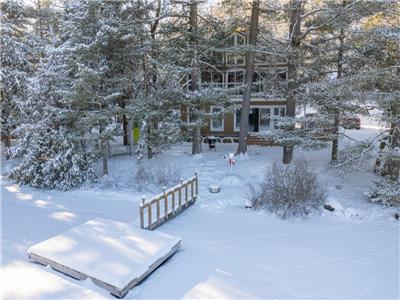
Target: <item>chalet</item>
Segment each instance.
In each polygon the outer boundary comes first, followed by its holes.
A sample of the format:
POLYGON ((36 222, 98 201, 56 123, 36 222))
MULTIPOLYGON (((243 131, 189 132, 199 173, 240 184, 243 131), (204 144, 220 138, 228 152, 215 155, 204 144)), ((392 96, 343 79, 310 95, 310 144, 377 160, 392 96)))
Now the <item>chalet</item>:
MULTIPOLYGON (((248 44, 248 37, 240 31, 236 31, 227 37, 227 48, 213 49, 213 59, 208 70, 203 70, 201 74, 200 88, 213 86, 227 88, 233 91, 231 98, 233 104, 233 109, 226 110, 222 117, 215 117, 208 121, 208 123, 202 130, 202 136, 231 137, 235 138, 239 136, 240 126, 240 107, 242 102, 245 65, 245 55, 244 51, 240 52, 240 48, 248 44)), ((286 87, 287 68, 286 64, 272 59, 270 55, 265 55, 261 53, 257 53, 252 88, 249 119, 249 134, 255 132, 267 131, 273 129, 275 116, 286 116, 286 97, 276 92, 286 87)), ((190 111, 186 109, 182 115, 183 121, 188 122, 192 121, 190 111)), ((224 111, 224 107, 212 106, 207 108, 211 112, 219 112, 224 111)), ((249 143, 262 143, 249 136, 249 137, 249 143)))

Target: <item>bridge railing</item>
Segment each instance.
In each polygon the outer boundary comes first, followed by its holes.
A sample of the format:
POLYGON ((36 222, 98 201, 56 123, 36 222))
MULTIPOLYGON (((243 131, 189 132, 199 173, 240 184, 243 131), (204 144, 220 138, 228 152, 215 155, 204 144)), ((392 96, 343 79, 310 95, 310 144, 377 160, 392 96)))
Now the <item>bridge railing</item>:
POLYGON ((195 203, 198 195, 198 177, 196 172, 194 177, 185 180, 181 180, 179 184, 169 189, 164 188, 162 193, 147 200, 144 196, 140 205, 140 225, 142 229, 153 230, 176 216, 193 204, 195 203))

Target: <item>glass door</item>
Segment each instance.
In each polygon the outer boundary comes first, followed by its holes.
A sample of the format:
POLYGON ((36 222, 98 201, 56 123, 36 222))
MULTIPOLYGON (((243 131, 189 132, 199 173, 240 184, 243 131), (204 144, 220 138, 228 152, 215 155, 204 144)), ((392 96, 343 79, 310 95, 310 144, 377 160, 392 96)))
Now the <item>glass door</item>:
POLYGON ((259 131, 266 131, 270 130, 271 121, 270 119, 271 113, 271 109, 269 108, 260 108, 259 111, 259 131))

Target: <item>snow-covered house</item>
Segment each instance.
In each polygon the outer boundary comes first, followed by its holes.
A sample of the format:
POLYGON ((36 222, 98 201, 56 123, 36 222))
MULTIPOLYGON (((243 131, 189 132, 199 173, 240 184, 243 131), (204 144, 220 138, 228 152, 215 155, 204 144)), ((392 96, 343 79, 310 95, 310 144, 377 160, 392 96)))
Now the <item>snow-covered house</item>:
MULTIPOLYGON (((201 72, 200 88, 213 87, 222 87, 231 89, 232 93, 231 98, 234 108, 226 109, 224 107, 212 106, 208 107, 209 111, 216 112, 225 111, 224 116, 212 118, 202 130, 202 136, 233 137, 238 137, 240 129, 240 108, 243 96, 243 87, 245 68, 245 47, 248 43, 248 38, 246 34, 240 31, 236 31, 227 37, 226 47, 222 48, 213 48, 213 61, 209 62, 210 66, 201 72)), ((255 71, 254 71, 249 119, 249 143, 262 143, 250 135, 250 133, 271 130, 274 125, 273 116, 284 116, 286 113, 286 107, 287 101, 283 94, 277 91, 282 90, 286 87, 287 70, 287 66, 285 62, 280 62, 275 60, 269 55, 258 52, 256 56, 255 71)), ((182 113, 183 121, 190 122, 191 114, 189 109, 185 109, 182 113)), ((258 44, 262 50, 263 42, 259 40, 258 44)))

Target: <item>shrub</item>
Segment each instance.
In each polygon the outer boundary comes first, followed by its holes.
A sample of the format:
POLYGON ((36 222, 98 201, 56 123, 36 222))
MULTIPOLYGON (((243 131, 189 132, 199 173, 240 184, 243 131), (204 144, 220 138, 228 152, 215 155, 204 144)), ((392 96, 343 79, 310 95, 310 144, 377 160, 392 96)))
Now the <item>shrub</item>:
POLYGON ((368 195, 371 201, 382 204, 385 207, 392 206, 400 208, 400 182, 387 179, 388 178, 383 178, 382 180, 375 182, 375 187, 371 189, 368 193, 368 195))
POLYGON ((320 184, 317 178, 317 174, 310 169, 306 161, 298 161, 288 166, 278 165, 274 164, 267 172, 263 182, 258 190, 253 187, 250 190, 250 199, 252 208, 256 210, 263 209, 275 214, 282 219, 295 218, 303 218, 307 216, 311 213, 320 209, 326 198, 326 187, 320 184))
POLYGON ((164 166, 156 168, 149 166, 145 166, 144 164, 140 164, 137 169, 135 178, 138 185, 140 191, 149 189, 153 187, 161 188, 165 186, 168 187, 174 186, 180 182, 181 175, 181 171, 175 167, 169 166, 164 166))
POLYGON ((181 173, 179 169, 176 169, 170 166, 165 166, 167 167, 158 168, 157 171, 157 184, 162 187, 164 186, 168 187, 173 186, 179 183, 181 178, 181 173))
POLYGON ((143 164, 140 164, 137 169, 136 172, 136 177, 135 175, 136 182, 140 191, 146 190, 154 181, 154 177, 151 169, 150 168, 146 168, 143 164))

